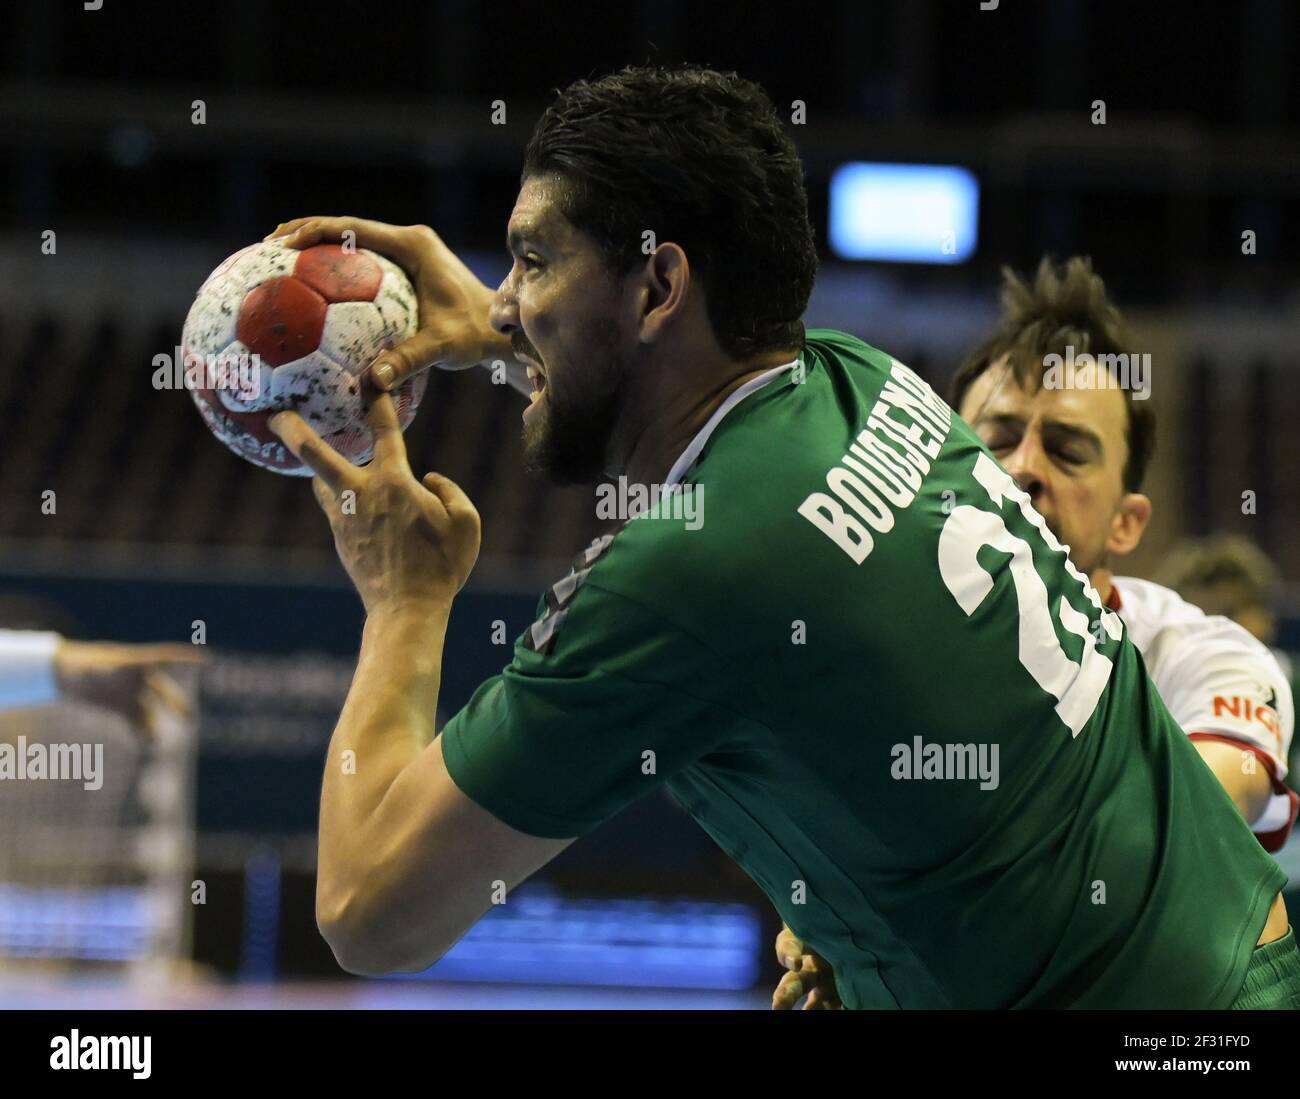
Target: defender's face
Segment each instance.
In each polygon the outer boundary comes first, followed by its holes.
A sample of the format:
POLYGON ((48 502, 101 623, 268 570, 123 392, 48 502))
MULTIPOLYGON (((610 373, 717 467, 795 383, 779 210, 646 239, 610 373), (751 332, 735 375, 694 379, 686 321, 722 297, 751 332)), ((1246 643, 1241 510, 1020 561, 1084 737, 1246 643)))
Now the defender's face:
POLYGON ((528 365, 534 386, 530 407, 524 413, 525 461, 530 471, 563 483, 594 482, 604 471, 608 444, 619 414, 629 354, 620 337, 620 280, 611 276, 594 241, 569 223, 558 204, 561 182, 551 175, 525 179, 508 223, 508 247, 515 262, 500 286, 489 317, 495 330, 510 336, 517 359, 528 365))
POLYGON ((1069 547, 1072 563, 1087 574, 1105 561, 1124 498, 1123 471, 1128 451, 1126 438, 1127 410, 1122 392, 1115 388, 1100 389, 1081 367, 1075 388, 1022 390, 1004 355, 971 384, 958 410, 1028 495, 1058 540, 1069 547))

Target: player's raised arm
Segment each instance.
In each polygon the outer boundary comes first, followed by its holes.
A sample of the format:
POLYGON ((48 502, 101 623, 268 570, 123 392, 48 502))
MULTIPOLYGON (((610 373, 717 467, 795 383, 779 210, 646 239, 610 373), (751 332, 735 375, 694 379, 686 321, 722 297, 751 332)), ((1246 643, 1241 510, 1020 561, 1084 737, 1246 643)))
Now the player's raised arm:
POLYGON ((383 394, 371 403, 369 422, 375 438, 374 461, 356 468, 329 447, 296 412, 279 413, 270 424, 296 456, 313 470, 315 494, 332 527, 338 554, 364 604, 367 616, 356 674, 329 747, 321 798, 317 890, 317 924, 343 967, 364 975, 422 969, 437 960, 490 906, 494 881, 513 887, 565 847, 568 841, 543 840, 517 833, 465 797, 448 776, 434 726, 441 675, 442 653, 450 605, 471 571, 479 550, 480 520, 471 500, 450 480, 433 472, 418 481, 410 470, 393 401, 383 394))
POLYGON ((421 324, 415 335, 377 358, 370 368, 369 376, 378 390, 393 391, 410 375, 433 366, 450 370, 501 364, 511 385, 524 392, 532 391, 524 367, 515 361, 509 339, 493 331, 487 319, 494 293, 452 252, 433 229, 425 225, 399 226, 361 218, 310 216, 283 223, 265 238, 300 250, 323 242, 340 241, 383 254, 403 268, 416 286, 421 324))

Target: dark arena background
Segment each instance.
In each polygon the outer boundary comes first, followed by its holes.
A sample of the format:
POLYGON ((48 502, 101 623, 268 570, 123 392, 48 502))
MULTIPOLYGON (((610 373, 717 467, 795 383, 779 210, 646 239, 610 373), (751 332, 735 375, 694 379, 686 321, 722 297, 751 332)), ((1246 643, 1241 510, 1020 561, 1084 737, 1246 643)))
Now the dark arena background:
MULTIPOLYGON (((0 628, 59 630, 67 639, 202 643, 207 658, 183 684, 197 706, 143 742, 117 720, 69 703, 0 717, 0 740, 99 730, 112 780, 92 798, 75 783, 0 783, 0 1007, 767 1008, 782 972, 771 948, 781 922, 760 891, 664 792, 647 798, 565 851, 426 974, 367 980, 343 973, 317 930, 313 908, 322 759, 353 671, 364 616, 307 481, 261 470, 224 449, 205 428, 188 393, 155 387, 157 365, 175 353, 194 292, 219 261, 295 216, 335 213, 433 227, 490 287, 510 268, 504 241, 527 135, 558 87, 632 63, 702 63, 758 80, 779 108, 803 159, 821 267, 806 324, 843 329, 891 352, 942 392, 961 357, 995 320, 1002 266, 1031 273, 1042 255, 1090 255, 1149 361, 1160 438, 1146 488, 1156 507, 1145 541, 1120 572, 1159 580, 1187 554, 1217 547, 1242 570, 1226 587, 1251 590, 1261 636, 1280 654, 1300 652, 1300 12, 1284 0, 1222 2, 819 0, 783 5, 634 0, 623 5, 449 2, 11 0, 0 16, 0 628), (855 186, 884 186, 896 164, 966 227, 944 248, 854 221, 855 186)), ((414 470, 438 470, 463 486, 483 517, 481 562, 454 608, 445 651, 439 725, 506 664, 542 593, 607 526, 589 488, 556 488, 521 473, 520 397, 481 371, 434 371, 407 441, 414 470)), ((1295 880, 1300 864, 1293 842, 1277 856, 1295 880)))

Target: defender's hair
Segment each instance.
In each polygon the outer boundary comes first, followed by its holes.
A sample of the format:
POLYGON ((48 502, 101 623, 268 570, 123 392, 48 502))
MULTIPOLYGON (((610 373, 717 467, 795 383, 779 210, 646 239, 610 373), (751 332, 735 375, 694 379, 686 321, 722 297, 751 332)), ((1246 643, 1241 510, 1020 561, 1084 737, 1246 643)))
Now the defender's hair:
MULTIPOLYGON (((1071 345, 1076 355, 1126 354, 1133 346, 1121 314, 1107 296, 1103 280, 1093 270, 1090 258, 1076 256, 1059 265, 1044 256, 1032 283, 1004 267, 1000 317, 992 333, 965 357, 949 384, 949 402, 956 410, 974 381, 1005 354, 1018 384, 1028 392, 1035 392, 1041 385, 1047 354, 1062 354, 1071 345)), ((1155 416, 1145 401, 1134 401, 1132 391, 1125 387, 1128 455, 1122 475, 1125 491, 1139 492, 1155 447, 1155 416)))

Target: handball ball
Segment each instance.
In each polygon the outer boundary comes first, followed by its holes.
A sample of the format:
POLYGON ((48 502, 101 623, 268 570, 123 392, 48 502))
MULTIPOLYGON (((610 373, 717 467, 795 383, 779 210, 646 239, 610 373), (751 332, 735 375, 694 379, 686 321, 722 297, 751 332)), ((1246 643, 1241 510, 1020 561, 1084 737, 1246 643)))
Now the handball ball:
MULTIPOLYGON (((374 252, 327 243, 296 251, 274 241, 253 244, 229 257, 204 281, 188 314, 181 339, 186 385, 209 428, 230 450, 255 464, 285 475, 312 476, 267 425, 267 420, 279 411, 295 410, 327 443, 354 464, 365 464, 372 456, 373 438, 365 419, 370 393, 364 392, 360 375, 380 353, 408 339, 417 329, 418 305, 415 290, 400 267, 374 252)), ((403 430, 411 423, 427 384, 427 374, 422 372, 406 380, 392 395, 403 430)))

